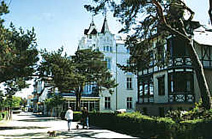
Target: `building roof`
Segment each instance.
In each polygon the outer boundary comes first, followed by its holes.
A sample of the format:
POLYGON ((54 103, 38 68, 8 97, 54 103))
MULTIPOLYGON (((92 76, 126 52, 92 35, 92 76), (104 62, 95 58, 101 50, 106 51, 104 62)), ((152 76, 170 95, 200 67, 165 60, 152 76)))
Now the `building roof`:
POLYGON ((89 28, 84 30, 84 34, 87 35, 93 35, 97 34, 97 30, 93 20, 92 18, 92 22, 90 24, 89 28))
POLYGON ((205 45, 211 45, 212 47, 212 29, 210 29, 202 26, 194 30, 194 40, 200 44, 205 45))
POLYGON ((101 31, 101 33, 109 32, 109 29, 107 21, 106 16, 105 17, 101 31))

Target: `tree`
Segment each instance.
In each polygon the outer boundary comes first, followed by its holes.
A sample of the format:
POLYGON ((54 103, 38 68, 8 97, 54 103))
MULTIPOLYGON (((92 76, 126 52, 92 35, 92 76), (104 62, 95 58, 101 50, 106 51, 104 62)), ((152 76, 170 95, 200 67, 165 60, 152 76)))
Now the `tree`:
POLYGON ((96 52, 89 49, 83 50, 78 50, 75 54, 74 56, 68 57, 67 54, 63 54, 63 48, 62 48, 57 51, 48 53, 45 49, 41 54, 43 58, 43 60, 39 68, 40 74, 39 76, 44 78, 43 79, 47 77, 51 77, 51 82, 54 87, 58 87, 59 91, 65 93, 69 93, 74 90, 76 97, 76 106, 77 110, 80 110, 80 101, 84 86, 87 84, 91 85, 95 85, 98 89, 97 90, 99 93, 102 88, 103 87, 109 89, 115 87, 115 81, 110 78, 112 77, 110 73, 107 69, 103 54, 100 52, 96 52))
POLYGON ((66 53, 63 56, 63 47, 62 47, 56 51, 50 52, 49 53, 46 49, 41 51, 42 61, 38 69, 39 71, 39 77, 46 81, 50 82, 51 85, 58 88, 61 92, 65 92, 66 93, 71 91, 72 89, 73 91, 73 80, 75 76, 74 72, 75 68, 71 59, 66 53))
MULTIPOLYGON (((59 110, 58 106, 60 105, 64 105, 63 104, 65 101, 61 95, 57 95, 53 94, 54 95, 50 98, 45 100, 45 103, 47 107, 47 113, 49 109, 52 111, 54 107, 55 109, 56 107, 56 115, 59 116, 61 116, 57 114, 59 114, 59 110)), ((51 113, 52 116, 52 112, 51 113)))
POLYGON ((182 0, 122 0, 118 2, 114 0, 93 0, 96 4, 95 6, 85 5, 85 8, 89 11, 93 12, 96 14, 101 11, 105 11, 105 7, 109 7, 112 12, 113 12, 115 17, 119 18, 119 20, 124 26, 120 32, 128 33, 130 30, 134 30, 130 36, 129 35, 127 41, 136 41, 136 44, 142 43, 142 41, 152 37, 154 35, 162 33, 166 33, 174 35, 178 38, 186 43, 185 47, 187 47, 189 55, 192 61, 192 64, 194 68, 198 82, 199 87, 201 96, 203 103, 202 103, 204 108, 209 109, 211 108, 211 104, 210 93, 204 74, 203 67, 193 46, 191 36, 195 28, 199 26, 197 22, 192 21, 194 13, 182 0), (187 18, 184 16, 185 12, 189 13, 189 17, 187 18))
POLYGON ((17 30, 13 24, 11 22, 10 28, 5 28, 3 24, 4 20, 1 17, 3 15, 9 12, 8 8, 4 2, 5 1, 2 1, 0 6, 0 33, 1 31, 0 38, 0 78, 0 83, 6 82, 5 83, 7 86, 13 84, 13 87, 16 86, 18 90, 19 90, 28 86, 25 81, 30 79, 30 78, 33 74, 35 71, 36 62, 39 60, 38 56, 38 52, 36 48, 36 36, 33 27, 32 30, 27 30, 27 32, 25 32, 21 27, 17 30))
POLYGON ((115 81, 112 77, 111 73, 109 72, 107 68, 106 61, 104 61, 104 56, 101 52, 92 50, 90 49, 85 49, 83 50, 77 50, 77 51, 73 57, 72 55, 73 62, 75 63, 76 69, 76 74, 77 72, 80 76, 81 75, 78 81, 77 85, 75 89, 76 95, 77 108, 79 111, 80 107, 80 101, 84 86, 86 85, 84 84, 93 85, 96 87, 96 92, 99 94, 103 88, 104 88, 108 89, 111 94, 114 91, 112 90, 115 86, 116 87, 115 81))

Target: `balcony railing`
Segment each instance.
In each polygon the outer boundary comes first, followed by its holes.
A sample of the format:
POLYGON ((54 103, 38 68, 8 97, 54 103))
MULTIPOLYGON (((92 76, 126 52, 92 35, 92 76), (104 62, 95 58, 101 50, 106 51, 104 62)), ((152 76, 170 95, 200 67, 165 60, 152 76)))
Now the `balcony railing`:
POLYGON ((169 94, 169 98, 168 99, 170 103, 193 103, 195 100, 195 98, 193 94, 191 93, 186 94, 188 93, 182 93, 184 92, 180 93, 179 92, 177 93, 173 93, 169 94))

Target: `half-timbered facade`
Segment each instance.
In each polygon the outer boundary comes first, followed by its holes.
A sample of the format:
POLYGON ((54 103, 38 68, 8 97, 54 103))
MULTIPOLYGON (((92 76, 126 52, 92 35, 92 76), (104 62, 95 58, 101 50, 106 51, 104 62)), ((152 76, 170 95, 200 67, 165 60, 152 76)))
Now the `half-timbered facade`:
MULTIPOLYGON (((188 110, 195 106, 195 102, 199 102, 200 97, 200 93, 194 69, 192 63, 185 46, 186 44, 173 36, 169 36, 165 40, 161 41, 164 43, 157 43, 159 39, 153 39, 152 47, 155 50, 153 54, 153 59, 150 63, 150 66, 146 69, 139 71, 138 82, 139 85, 137 109, 145 114, 154 115, 158 115, 163 116, 167 111, 179 109, 180 110, 188 110), (163 64, 158 64, 157 58, 154 57, 160 53, 160 62, 162 61, 163 64)), ((201 37, 194 37, 193 42, 194 46, 203 65, 207 81, 210 89, 212 92, 212 62, 212 43, 208 42, 204 44, 199 41, 201 37)), ((200 34, 197 30, 195 33, 196 36, 201 35, 207 36, 203 39, 207 40, 212 33, 205 31, 200 34), (204 35, 208 32, 208 36, 204 35)))

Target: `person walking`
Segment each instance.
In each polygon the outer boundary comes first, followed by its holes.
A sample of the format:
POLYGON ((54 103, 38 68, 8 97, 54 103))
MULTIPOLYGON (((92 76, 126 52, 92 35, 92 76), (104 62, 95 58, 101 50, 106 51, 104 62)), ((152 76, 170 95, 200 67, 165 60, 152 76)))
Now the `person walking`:
POLYGON ((86 125, 87 129, 89 129, 89 114, 87 108, 88 107, 83 107, 82 113, 83 125, 83 129, 84 129, 86 125))
POLYGON ((70 131, 71 123, 73 119, 73 112, 70 106, 66 112, 65 117, 65 118, 68 122, 68 131, 70 131))

